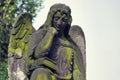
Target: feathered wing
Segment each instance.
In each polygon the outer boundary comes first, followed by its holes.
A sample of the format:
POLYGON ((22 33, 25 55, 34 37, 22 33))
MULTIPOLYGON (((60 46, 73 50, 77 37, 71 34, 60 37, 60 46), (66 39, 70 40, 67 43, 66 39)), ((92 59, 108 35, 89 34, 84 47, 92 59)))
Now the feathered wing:
POLYGON ((28 72, 27 68, 29 57, 28 51, 29 47, 28 43, 29 41, 29 39, 32 34, 35 30, 32 25, 32 16, 28 13, 23 13, 19 15, 16 20, 11 31, 9 44, 8 49, 8 73, 10 80, 13 80, 18 79, 23 80, 23 78, 26 78, 26 73, 28 72), (24 75, 22 79, 20 76, 20 75, 15 76, 17 75, 14 74, 19 74, 21 71, 21 75, 24 75))
POLYGON ((34 32, 35 29, 33 28, 32 23, 32 16, 28 13, 23 13, 19 15, 16 20, 11 31, 10 40, 9 45, 9 49, 8 47, 9 51, 9 56, 8 54, 9 57, 13 55, 13 53, 19 57, 20 57, 27 54, 28 48, 28 44, 30 35, 34 32))
MULTIPOLYGON (((69 33, 70 36, 77 46, 79 49, 80 51, 81 52, 76 55, 78 59, 79 57, 79 59, 76 60, 80 60, 78 61, 79 63, 81 59, 80 58, 82 58, 82 62, 84 67, 84 74, 86 70, 86 47, 85 36, 83 31, 80 26, 76 25, 75 25, 71 27, 69 33)), ((79 64, 79 66, 80 66, 80 65, 79 64)))

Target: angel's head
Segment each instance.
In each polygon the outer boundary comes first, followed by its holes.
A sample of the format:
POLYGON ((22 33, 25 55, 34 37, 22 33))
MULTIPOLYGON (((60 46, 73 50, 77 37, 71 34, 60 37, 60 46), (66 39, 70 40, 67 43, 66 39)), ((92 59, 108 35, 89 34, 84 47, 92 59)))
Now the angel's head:
POLYGON ((62 4, 58 3, 60 4, 55 4, 52 6, 51 7, 47 17, 47 19, 44 25, 44 26, 49 27, 55 27, 58 32, 59 32, 63 31, 65 35, 69 35, 68 34, 71 24, 72 20, 71 13, 71 9, 67 6, 64 4, 62 4))

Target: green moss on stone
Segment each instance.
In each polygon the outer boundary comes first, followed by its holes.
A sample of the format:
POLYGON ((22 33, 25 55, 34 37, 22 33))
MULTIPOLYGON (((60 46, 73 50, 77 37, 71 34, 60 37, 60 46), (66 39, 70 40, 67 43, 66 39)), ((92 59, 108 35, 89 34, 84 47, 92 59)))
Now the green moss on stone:
POLYGON ((16 53, 18 57, 22 57, 23 50, 21 48, 17 48, 15 51, 15 55, 16 53))

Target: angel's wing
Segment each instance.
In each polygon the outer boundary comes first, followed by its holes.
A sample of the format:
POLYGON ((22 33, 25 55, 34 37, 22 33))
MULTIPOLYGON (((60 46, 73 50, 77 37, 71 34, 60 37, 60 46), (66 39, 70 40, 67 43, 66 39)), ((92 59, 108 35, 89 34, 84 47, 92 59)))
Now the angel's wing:
POLYGON ((28 50, 28 44, 30 35, 35 31, 35 30, 32 25, 32 16, 28 13, 23 13, 19 15, 16 20, 11 31, 10 40, 8 50, 9 52, 8 57, 13 56, 13 53, 19 57, 23 56, 24 55, 25 56, 27 54, 28 50))
POLYGON ((82 57, 85 70, 86 68, 86 47, 85 36, 83 31, 80 26, 76 25, 75 25, 71 27, 69 33, 70 36, 74 42, 75 42, 82 54, 82 57))

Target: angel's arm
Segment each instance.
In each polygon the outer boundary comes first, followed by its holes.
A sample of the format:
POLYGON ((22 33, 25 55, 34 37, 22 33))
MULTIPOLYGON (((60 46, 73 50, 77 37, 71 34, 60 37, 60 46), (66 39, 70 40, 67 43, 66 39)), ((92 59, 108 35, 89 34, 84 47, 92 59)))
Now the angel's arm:
POLYGON ((47 51, 49 51, 50 48, 54 37, 56 33, 57 32, 55 28, 51 27, 47 30, 47 31, 45 35, 41 41, 39 43, 36 49, 35 50, 34 56, 35 58, 39 58, 40 56, 44 56, 47 51))
POLYGON ((53 70, 56 70, 56 62, 46 57, 42 57, 44 58, 41 58, 31 61, 30 68, 30 70, 32 70, 38 67, 43 66, 47 67, 53 70))

